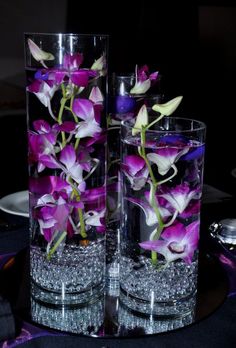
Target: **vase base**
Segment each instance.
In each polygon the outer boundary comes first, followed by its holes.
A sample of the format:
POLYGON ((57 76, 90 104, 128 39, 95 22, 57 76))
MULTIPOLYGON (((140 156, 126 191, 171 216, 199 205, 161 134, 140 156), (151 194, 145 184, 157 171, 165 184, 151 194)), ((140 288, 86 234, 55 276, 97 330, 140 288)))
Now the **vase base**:
POLYGON ((170 301, 160 301, 160 302, 149 300, 151 301, 144 300, 136 297, 126 292, 122 287, 120 290, 120 300, 131 312, 149 316, 151 315, 159 319, 173 319, 188 316, 194 317, 196 306, 196 297, 197 293, 192 294, 180 300, 170 301))
POLYGON ((74 308, 86 306, 95 303, 100 297, 104 296, 105 284, 106 283, 102 282, 86 291, 69 293, 63 293, 63 286, 61 292, 53 292, 43 288, 39 286, 33 281, 31 281, 31 294, 33 299, 38 302, 45 305, 45 304, 51 307, 57 307, 74 308))

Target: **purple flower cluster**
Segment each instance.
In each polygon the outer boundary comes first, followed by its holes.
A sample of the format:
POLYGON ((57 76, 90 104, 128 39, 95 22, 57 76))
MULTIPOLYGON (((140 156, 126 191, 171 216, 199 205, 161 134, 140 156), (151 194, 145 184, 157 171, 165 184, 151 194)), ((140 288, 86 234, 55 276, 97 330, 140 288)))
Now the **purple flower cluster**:
POLYGON ((105 71, 105 60, 103 56, 97 59, 90 69, 82 68, 84 56, 80 53, 74 54, 65 54, 62 65, 50 68, 47 67, 44 61, 48 59, 53 60, 53 56, 43 51, 29 39, 29 48, 34 58, 42 63, 43 68, 36 71, 27 88, 28 92, 34 94, 45 108, 47 108, 49 117, 35 120, 29 131, 29 163, 32 175, 30 179, 31 206, 34 219, 38 222, 41 232, 48 244, 49 250, 51 243, 63 233, 69 238, 79 234, 81 238, 87 238, 88 232, 92 228, 99 233, 103 233, 105 229, 105 185, 92 188, 88 183, 94 173, 101 164, 101 160, 97 154, 96 149, 97 145, 105 142, 105 133, 101 126, 104 98, 100 89, 98 81, 105 71))
MULTIPOLYGON (((121 166, 122 171, 126 181, 134 192, 140 191, 139 198, 137 193, 131 196, 130 194, 125 198, 128 202, 137 206, 143 211, 146 221, 146 225, 155 229, 150 233, 149 240, 139 243, 142 249, 148 250, 162 255, 167 263, 174 261, 178 259, 182 259, 187 263, 191 263, 193 258, 194 253, 198 246, 199 234, 199 221, 198 217, 200 212, 201 183, 198 172, 198 162, 201 162, 204 152, 204 145, 197 144, 180 135, 163 135, 156 143, 149 146, 148 140, 143 143, 144 135, 148 126, 144 117, 142 122, 137 120, 136 125, 140 125, 141 132, 143 132, 139 141, 139 147, 138 154, 126 155, 123 159, 121 166), (178 174, 178 166, 188 168, 180 182, 173 183, 178 174), (147 186, 151 188, 148 191, 147 186)), ((136 127, 134 136, 138 130, 136 127)))

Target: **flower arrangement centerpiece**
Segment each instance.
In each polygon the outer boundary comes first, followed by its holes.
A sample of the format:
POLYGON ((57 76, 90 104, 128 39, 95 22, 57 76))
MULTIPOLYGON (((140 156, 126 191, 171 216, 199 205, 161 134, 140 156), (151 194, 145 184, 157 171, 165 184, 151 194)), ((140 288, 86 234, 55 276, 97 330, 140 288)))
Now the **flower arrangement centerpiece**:
POLYGON ((185 315, 193 310, 195 302, 197 279, 198 249, 200 216, 200 202, 202 189, 205 125, 195 120, 174 117, 170 116, 180 104, 182 97, 177 97, 164 104, 158 103, 152 106, 152 112, 147 111, 146 104, 141 107, 136 119, 122 122, 122 159, 121 168, 123 177, 122 184, 122 211, 121 276, 122 301, 130 308, 144 313, 166 316, 177 316, 185 315))
POLYGON ((38 34, 26 36, 26 61, 29 151, 29 174, 31 237, 31 275, 33 282, 33 296, 44 302, 60 304, 73 304, 91 301, 90 296, 95 297, 103 287, 105 247, 104 242, 106 207, 105 209, 105 155, 106 133, 104 129, 106 124, 105 117, 106 79, 106 37, 100 36, 66 34, 42 35, 38 34))

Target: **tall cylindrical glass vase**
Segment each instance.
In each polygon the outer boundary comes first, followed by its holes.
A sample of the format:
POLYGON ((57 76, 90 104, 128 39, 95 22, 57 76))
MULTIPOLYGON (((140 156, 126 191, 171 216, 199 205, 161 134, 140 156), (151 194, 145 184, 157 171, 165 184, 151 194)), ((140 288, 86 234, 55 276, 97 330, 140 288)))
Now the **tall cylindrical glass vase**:
POLYGON ((31 231, 30 254, 31 289, 34 299, 48 304, 71 306, 93 302, 103 293, 105 269, 105 223, 106 209, 105 205, 106 189, 105 177, 106 159, 106 109, 107 37, 98 35, 58 34, 39 34, 27 33, 25 37, 25 63, 27 82, 27 107, 29 152, 30 233, 31 231))

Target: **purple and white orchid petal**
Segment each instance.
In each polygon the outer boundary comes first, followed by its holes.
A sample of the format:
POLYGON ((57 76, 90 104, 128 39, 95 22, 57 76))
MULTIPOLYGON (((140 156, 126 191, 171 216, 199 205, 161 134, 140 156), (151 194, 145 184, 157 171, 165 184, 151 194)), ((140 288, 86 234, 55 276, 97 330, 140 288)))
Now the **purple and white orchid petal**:
POLYGON ((173 164, 176 163, 181 156, 188 152, 189 148, 187 147, 186 147, 180 151, 179 150, 178 148, 173 148, 169 147, 167 148, 159 149, 157 154, 154 152, 146 154, 149 161, 154 163, 157 165, 159 174, 161 175, 165 175, 170 169, 173 164))
MULTIPOLYGON (((148 226, 152 226, 158 223, 157 217, 155 212, 153 208, 146 202, 140 199, 134 198, 126 198, 128 201, 139 206, 143 211, 145 215, 146 223, 148 226)), ((163 207, 159 207, 160 214, 162 217, 164 219, 169 216, 171 215, 170 211, 163 207)))
POLYGON ((101 219, 105 217, 105 209, 104 209, 99 212, 95 211, 89 211, 85 213, 85 221, 86 225, 93 226, 103 226, 103 225, 100 220, 101 219))
MULTIPOLYGON (((182 257, 181 253, 179 254, 177 251, 176 253, 172 252, 171 251, 168 247, 168 243, 166 241, 162 240, 157 240, 153 241, 146 241, 138 244, 143 248, 143 249, 157 252, 162 255, 163 255, 166 260, 167 263, 174 261, 182 257)), ((183 249, 181 246, 181 248, 181 252, 183 249)))
POLYGON ((46 167, 44 166, 46 165, 41 164, 43 163, 38 162, 37 169, 40 174, 46 167))
POLYGON ((84 191, 85 193, 86 187, 86 182, 85 181, 81 181, 78 186, 79 191, 83 193, 84 191))
POLYGON ((76 127, 76 131, 75 129, 76 134, 75 137, 78 138, 93 137, 95 134, 103 132, 102 131, 102 130, 98 123, 94 120, 87 120, 89 121, 85 121, 79 122, 79 123, 76 127))
POLYGON ((37 200, 37 206, 43 205, 44 206, 51 203, 52 204, 56 203, 55 202, 55 201, 54 197, 50 194, 46 194, 42 196, 37 200))
POLYGON ((90 99, 93 103, 98 104, 102 104, 104 100, 104 98, 101 92, 101 91, 98 86, 94 86, 96 87, 93 87, 89 96, 89 101, 90 99))
POLYGON ((199 220, 193 222, 186 227, 186 233, 183 239, 183 243, 186 243, 190 246, 195 249, 197 248, 199 240, 199 234, 200 224, 199 220))
POLYGON ((85 99, 80 98, 76 98, 73 102, 73 104, 72 109, 76 116, 77 116, 83 120, 88 121, 93 120, 94 118, 94 110, 92 101, 85 99))
POLYGON ((141 170, 146 166, 146 162, 145 161, 141 156, 135 155, 127 155, 126 157, 125 155, 123 162, 127 167, 128 171, 130 175, 134 176, 141 170))
POLYGON ((76 123, 71 121, 66 121, 61 124, 54 124, 52 128, 54 130, 58 132, 62 131, 65 132, 69 133, 73 131, 75 129, 76 125, 76 123))
POLYGON ((170 226, 164 230, 161 236, 164 239, 169 241, 170 242, 174 242, 172 241, 178 242, 182 241, 186 234, 186 230, 184 225, 181 223, 178 222, 171 226, 170 226))
POLYGON ((71 82, 77 86, 82 87, 86 87, 88 84, 89 79, 89 75, 88 71, 84 70, 79 70, 71 73, 71 82))
POLYGON ((199 237, 199 222, 195 221, 186 227, 183 224, 179 223, 165 229, 161 236, 163 240, 146 241, 139 244, 144 249, 157 252, 161 254, 165 257, 167 263, 174 261, 178 259, 183 259, 187 263, 191 263, 194 253, 197 248, 199 237))
POLYGON ((150 74, 149 77, 150 81, 157 80, 159 73, 158 71, 155 72, 150 74))
POLYGON ((185 210, 189 203, 193 198, 198 199, 199 197, 199 189, 190 190, 189 186, 187 184, 183 184, 177 186, 166 193, 160 194, 160 197, 162 197, 166 199, 173 207, 176 211, 177 209, 180 214, 185 210))
POLYGON ((39 178, 35 178, 31 177, 29 183, 30 192, 32 192, 38 195, 49 194, 53 194, 54 192, 65 191, 69 194, 72 190, 71 191, 71 186, 65 181, 58 176, 44 176, 39 178))
POLYGON ((40 161, 45 167, 53 169, 58 168, 60 167, 57 160, 51 155, 41 155, 39 159, 40 161))
POLYGON ((48 83, 44 81, 41 82, 40 90, 37 92, 33 92, 44 106, 47 107, 49 107, 50 101, 54 94, 58 88, 55 84, 53 87, 50 87, 48 83))
POLYGON ((79 68, 83 61, 83 54, 79 53, 73 54, 65 54, 63 58, 63 67, 68 70, 75 70, 79 68))
POLYGON ((54 56, 50 53, 42 50, 30 39, 28 39, 28 46, 31 53, 35 60, 40 62, 46 60, 54 60, 54 56))
POLYGON ((82 177, 83 171, 83 169, 81 165, 79 164, 74 164, 71 168, 70 166, 69 172, 71 176, 77 183, 81 183, 83 180, 83 175, 82 177))
POLYGON ((148 169, 149 168, 145 167, 141 170, 135 175, 130 175, 129 172, 129 168, 125 164, 121 164, 121 167, 123 172, 130 182, 132 190, 138 191, 144 187, 147 181, 147 180, 149 173, 148 169))
POLYGON ((62 150, 60 154, 60 162, 61 162, 65 165, 68 170, 75 164, 76 160, 76 155, 74 147, 71 145, 66 145, 62 150))
POLYGON ((35 130, 36 131, 40 134, 49 133, 51 131, 51 127, 50 127, 49 123, 44 120, 37 120, 33 122, 33 126, 35 130))

